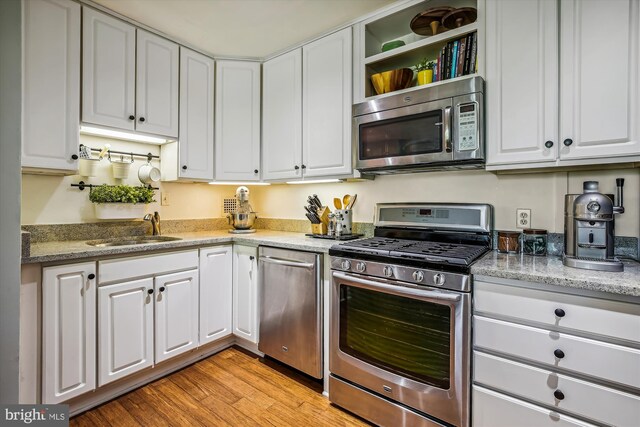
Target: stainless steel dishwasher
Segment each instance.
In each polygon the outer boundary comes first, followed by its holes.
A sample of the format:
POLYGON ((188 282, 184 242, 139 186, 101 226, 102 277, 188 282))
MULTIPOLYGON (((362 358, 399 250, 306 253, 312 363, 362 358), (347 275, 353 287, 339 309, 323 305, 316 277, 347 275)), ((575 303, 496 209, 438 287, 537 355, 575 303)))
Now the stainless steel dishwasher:
POLYGON ((322 356, 322 322, 321 261, 320 254, 316 253, 267 247, 259 247, 259 276, 261 303, 259 350, 264 353, 315 378, 323 378, 322 356))

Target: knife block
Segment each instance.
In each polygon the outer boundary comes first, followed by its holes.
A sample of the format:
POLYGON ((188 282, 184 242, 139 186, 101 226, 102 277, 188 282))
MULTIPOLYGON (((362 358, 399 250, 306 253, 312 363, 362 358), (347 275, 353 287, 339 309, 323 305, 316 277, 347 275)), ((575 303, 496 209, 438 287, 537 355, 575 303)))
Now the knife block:
POLYGON ((326 235, 328 230, 327 228, 327 224, 323 223, 313 224, 312 222, 311 227, 311 231, 313 234, 317 234, 326 235))
POLYGON ((321 222, 322 223, 316 224, 311 224, 311 229, 313 234, 319 234, 326 235, 328 231, 329 216, 330 210, 328 207, 324 206, 320 209, 318 209, 317 214, 321 222))

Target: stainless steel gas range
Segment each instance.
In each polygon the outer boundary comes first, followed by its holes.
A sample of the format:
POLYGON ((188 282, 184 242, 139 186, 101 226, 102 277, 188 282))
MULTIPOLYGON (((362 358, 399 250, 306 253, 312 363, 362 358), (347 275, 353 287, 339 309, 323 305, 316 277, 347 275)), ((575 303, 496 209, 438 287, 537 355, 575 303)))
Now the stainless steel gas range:
POLYGON ((469 426, 470 408, 471 286, 470 265, 491 248, 492 206, 482 204, 425 204, 380 204, 376 206, 375 237, 336 245, 330 249, 332 276, 331 296, 330 361, 329 397, 332 402, 380 426, 469 426))

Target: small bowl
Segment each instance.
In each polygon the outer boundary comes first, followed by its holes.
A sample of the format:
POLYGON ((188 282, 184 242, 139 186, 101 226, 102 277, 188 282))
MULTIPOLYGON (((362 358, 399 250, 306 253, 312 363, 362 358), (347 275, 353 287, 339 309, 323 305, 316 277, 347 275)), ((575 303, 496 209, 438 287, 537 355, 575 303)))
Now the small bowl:
POLYGON ((412 69, 408 68, 401 68, 403 69, 398 69, 375 74, 370 77, 375 91, 378 95, 404 89, 410 87, 413 81, 414 73, 412 69))
POLYGON ((381 50, 383 52, 384 52, 401 47, 405 45, 405 42, 401 40, 395 40, 383 44, 381 50))

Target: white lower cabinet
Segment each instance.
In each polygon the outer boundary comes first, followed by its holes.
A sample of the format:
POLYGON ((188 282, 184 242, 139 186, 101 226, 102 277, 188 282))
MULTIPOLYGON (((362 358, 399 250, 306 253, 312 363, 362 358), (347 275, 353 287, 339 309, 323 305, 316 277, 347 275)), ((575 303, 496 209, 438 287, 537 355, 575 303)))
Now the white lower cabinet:
POLYGON ((153 365, 153 350, 154 346, 153 331, 153 299, 153 277, 131 281, 100 287, 98 291, 98 328, 99 344, 98 367, 98 385, 101 386, 153 365))
POLYGON ((87 262, 78 264, 48 267, 43 268, 42 299, 43 312, 42 316, 43 324, 42 332, 43 338, 42 363, 42 403, 51 404, 62 402, 95 389, 96 383, 96 282, 95 278, 96 266, 94 262, 87 262))
POLYGON ((257 255, 258 251, 256 247, 244 246, 234 246, 233 251, 233 334, 250 342, 257 344, 259 336, 258 291, 258 276, 257 255))
POLYGON ((163 361, 197 347, 198 343, 198 269, 161 276, 155 278, 155 357, 156 363, 163 361))
POLYGON ((233 327, 232 316, 232 270, 233 260, 232 245, 200 249, 200 265, 199 269, 200 277, 199 317, 199 344, 203 345, 231 335, 233 327))
POLYGON ((521 426, 525 427, 606 425, 636 426, 640 418, 640 338, 637 333, 640 322, 640 305, 570 294, 563 288, 542 290, 518 281, 500 279, 478 278, 474 284, 473 349, 473 425, 479 427, 521 426))

